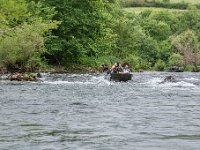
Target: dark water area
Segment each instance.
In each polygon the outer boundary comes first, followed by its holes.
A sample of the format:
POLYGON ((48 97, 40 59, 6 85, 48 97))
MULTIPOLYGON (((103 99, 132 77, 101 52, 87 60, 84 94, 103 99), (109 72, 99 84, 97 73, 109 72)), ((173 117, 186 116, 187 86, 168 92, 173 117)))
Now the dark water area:
POLYGON ((171 73, 145 72, 143 73, 134 73, 133 80, 125 83, 116 82, 112 82, 105 80, 103 75, 91 75, 87 74, 83 75, 74 74, 69 75, 53 74, 44 74, 40 82, 12 82, 1 79, 0 82, 0 149, 5 150, 88 150, 200 150, 200 73, 171 73), (171 75, 175 78, 175 82, 162 82, 167 75, 171 75))

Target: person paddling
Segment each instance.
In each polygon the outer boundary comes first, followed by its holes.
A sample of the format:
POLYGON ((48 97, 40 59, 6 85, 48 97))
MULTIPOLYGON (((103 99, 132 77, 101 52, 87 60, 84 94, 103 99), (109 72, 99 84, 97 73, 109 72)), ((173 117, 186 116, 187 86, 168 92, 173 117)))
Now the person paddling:
POLYGON ((123 72, 126 73, 130 73, 130 69, 128 64, 127 63, 124 67, 123 72))
POLYGON ((123 70, 123 69, 120 64, 121 63, 117 62, 112 66, 111 71, 111 73, 116 73, 124 71, 123 70))

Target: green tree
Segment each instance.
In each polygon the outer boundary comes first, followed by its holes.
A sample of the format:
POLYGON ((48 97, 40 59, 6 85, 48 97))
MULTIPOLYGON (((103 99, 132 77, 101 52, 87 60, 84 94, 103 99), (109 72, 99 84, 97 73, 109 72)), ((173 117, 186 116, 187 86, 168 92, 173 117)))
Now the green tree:
POLYGON ((46 0, 45 2, 49 5, 55 7, 58 14, 53 18, 62 22, 58 29, 53 31, 53 34, 59 38, 54 38, 47 42, 47 46, 50 53, 49 57, 55 58, 65 64, 72 63, 80 63, 82 57, 97 57, 100 55, 107 55, 111 53, 116 44, 116 35, 113 31, 113 26, 115 22, 114 11, 115 13, 115 8, 118 4, 116 0, 98 0, 100 1, 92 0, 46 0))
MULTIPOLYGON (((154 65, 155 61, 156 63, 157 56, 156 54, 158 49, 158 45, 157 41, 150 36, 148 34, 145 29, 141 27, 142 21, 142 16, 137 14, 125 14, 123 19, 119 20, 119 22, 116 27, 116 32, 118 35, 117 48, 116 54, 119 54, 120 59, 121 58, 126 58, 124 59, 129 60, 131 61, 136 59, 134 58, 141 58, 141 60, 143 60, 144 65, 138 65, 141 66, 146 66, 142 69, 146 69, 154 65)), ((137 66, 135 69, 138 68, 137 66)))
POLYGON ((145 23, 144 28, 147 33, 151 35, 150 36, 156 39, 157 40, 166 40, 169 36, 171 34, 171 30, 169 25, 164 22, 154 20, 148 19, 145 23))
POLYGON ((27 4, 25 0, 1 0, 0 3, 0 18, 3 18, 3 22, 1 20, 0 23, 0 28, 2 24, 2 23, 5 24, 10 27, 14 27, 19 24, 26 20, 28 15, 27 10, 27 4))
POLYGON ((163 60, 167 65, 170 56, 171 54, 171 49, 172 45, 171 47, 171 41, 169 40, 164 40, 166 41, 159 42, 158 46, 157 57, 157 58, 163 60))
POLYGON ((173 38, 172 43, 172 44, 179 53, 183 56, 184 64, 187 65, 193 65, 197 66, 199 64, 200 52, 199 46, 198 39, 194 31, 190 30, 188 30, 173 38))
POLYGON ((177 66, 178 67, 183 67, 184 66, 183 57, 178 53, 173 53, 169 58, 169 67, 177 66))
POLYGON ((163 62, 160 58, 156 63, 154 67, 156 71, 164 71, 166 66, 164 60, 163 62))
POLYGON ((54 14, 54 11, 45 11, 47 10, 51 10, 47 7, 42 9, 40 6, 40 3, 32 3, 30 10, 30 5, 24 0, 7 0, 0 3, 1 5, 0 12, 4 12, 0 15, 5 21, 1 24, 0 29, 0 66, 6 67, 10 71, 33 71, 39 68, 41 61, 42 63, 41 56, 45 50, 44 43, 46 39, 49 35, 50 30, 57 28, 58 22, 51 20, 51 17, 41 16, 42 12, 47 14, 50 13, 54 14))
MULTIPOLYGON (((148 19, 151 20, 156 20, 158 22, 162 22, 166 24, 171 28, 169 29, 173 32, 172 33, 177 31, 179 28, 178 24, 179 22, 179 17, 178 19, 179 14, 177 13, 172 12, 168 11, 156 11, 152 12, 148 19)), ((145 20, 144 20, 145 22, 147 21, 145 20)))

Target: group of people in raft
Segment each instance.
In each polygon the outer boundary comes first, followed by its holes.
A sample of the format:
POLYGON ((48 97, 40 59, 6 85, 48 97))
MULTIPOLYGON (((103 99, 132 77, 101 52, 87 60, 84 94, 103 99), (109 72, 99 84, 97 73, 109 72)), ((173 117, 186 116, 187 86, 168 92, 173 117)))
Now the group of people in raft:
POLYGON ((130 73, 131 71, 128 64, 126 63, 125 62, 122 66, 119 62, 116 62, 111 68, 110 70, 109 68, 106 64, 102 65, 103 67, 103 72, 106 72, 107 74, 114 73, 130 73))

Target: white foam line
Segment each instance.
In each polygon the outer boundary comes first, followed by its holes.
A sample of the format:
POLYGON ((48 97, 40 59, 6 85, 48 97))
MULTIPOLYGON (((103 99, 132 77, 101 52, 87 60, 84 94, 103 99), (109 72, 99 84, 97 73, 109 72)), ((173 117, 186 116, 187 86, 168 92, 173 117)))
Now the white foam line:
POLYGON ((160 83, 164 80, 161 78, 154 78, 150 80, 145 83, 146 84, 148 85, 157 88, 155 87, 168 88, 177 88, 175 87, 180 88, 198 88, 198 86, 197 86, 192 83, 187 82, 183 81, 175 82, 170 82, 160 83))
POLYGON ((84 81, 86 82, 80 81, 76 81, 72 82, 68 81, 43 81, 43 83, 48 84, 56 84, 54 85, 63 84, 78 84, 82 85, 80 84, 85 85, 109 85, 111 84, 110 81, 106 80, 102 77, 93 77, 88 81, 84 81))
POLYGON ((44 81, 44 83, 49 84, 93 84, 95 83, 87 82, 81 82, 77 81, 73 82, 65 81, 44 81))
POLYGON ((192 78, 186 78, 183 80, 190 81, 199 81, 199 79, 191 77, 192 78))

